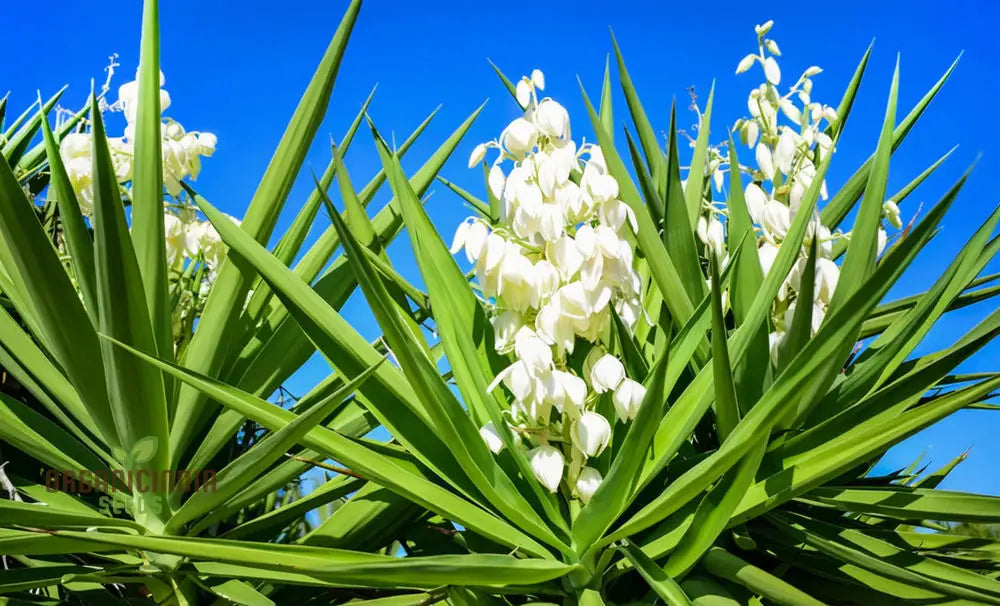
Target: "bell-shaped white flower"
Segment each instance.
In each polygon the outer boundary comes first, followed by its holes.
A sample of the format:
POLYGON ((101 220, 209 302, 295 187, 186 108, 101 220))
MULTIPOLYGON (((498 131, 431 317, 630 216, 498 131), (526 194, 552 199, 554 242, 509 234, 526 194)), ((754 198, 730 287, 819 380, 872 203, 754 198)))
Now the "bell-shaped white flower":
POLYGON ((770 200, 765 206, 762 216, 762 223, 768 232, 779 238, 785 238, 790 227, 792 218, 790 209, 782 203, 776 200, 770 200))
POLYGON ((541 378, 547 395, 560 413, 569 407, 575 410, 582 410, 586 400, 587 392, 587 385, 582 379, 571 373, 564 371, 554 370, 541 378))
POLYGON ((780 83, 781 77, 781 72, 776 60, 772 57, 767 57, 764 62, 765 77, 769 83, 776 86, 780 83))
POLYGON ((165 212, 164 217, 165 239, 167 264, 173 266, 182 262, 184 257, 185 245, 185 232, 183 223, 179 217, 169 212, 165 212))
POLYGON ((778 363, 780 350, 783 344, 786 333, 776 331, 769 334, 769 348, 770 358, 773 365, 777 367, 778 363))
POLYGON ((564 235, 553 243, 549 243, 546 247, 546 254, 548 259, 557 270, 564 281, 570 280, 579 270, 583 260, 583 256, 581 255, 573 238, 567 235, 564 235))
POLYGON ((563 455, 558 449, 548 445, 543 445, 529 451, 529 458, 533 473, 538 481, 548 490, 553 493, 557 491, 562 478, 565 462, 563 455))
POLYGON ((899 230, 902 226, 902 223, 900 214, 900 210, 897 203, 890 199, 885 202, 882 208, 883 214, 892 226, 899 230))
POLYGON ((523 118, 517 118, 508 125, 501 134, 500 141, 502 145, 510 154, 519 159, 523 157, 534 148, 537 138, 538 132, 537 128, 534 124, 523 118))
POLYGON ((770 272, 779 251, 779 248, 768 242, 763 242, 758 250, 758 257, 762 270, 764 276, 766 277, 770 272))
POLYGON ((635 419, 647 391, 643 385, 629 378, 625 378, 613 393, 613 400, 614 406, 619 418, 624 421, 635 419))
POLYGON ((487 182, 490 191, 496 199, 502 197, 506 181, 506 177, 499 165, 495 164, 491 168, 488 174, 487 182))
POLYGON ((625 370, 623 365, 619 359, 610 354, 605 354, 595 362, 590 371, 590 382, 595 392, 600 393, 613 390, 618 387, 625 378, 625 370))
POLYGON ((572 318, 562 312, 562 297, 555 296, 539 310, 535 320, 536 334, 549 344, 556 347, 561 351, 572 353, 574 349, 576 335, 572 318))
POLYGON ((572 430, 572 439, 575 446, 587 457, 596 457, 605 449, 611 439, 611 426, 607 419, 598 413, 591 411, 586 411, 574 422, 572 430))
POLYGON ((485 143, 481 143, 475 147, 470 155, 470 158, 468 163, 468 167, 471 168, 479 164, 484 160, 487 150, 487 146, 485 143))
POLYGON ((527 400, 532 394, 535 388, 534 377, 525 363, 518 360, 500 372, 494 379, 487 388, 487 392, 491 392, 502 382, 514 396, 516 400, 521 401, 527 400))
POLYGON ((523 319, 520 313, 512 310, 505 310, 493 319, 492 323, 494 331, 494 347, 497 352, 502 354, 510 352, 514 345, 516 336, 523 325, 523 319))
POLYGON ((541 339, 535 333, 531 328, 525 326, 520 329, 515 338, 515 352, 518 358, 531 370, 535 372, 553 367, 553 358, 551 348, 541 339))
POLYGON ((601 473, 597 469, 590 467, 583 467, 580 471, 577 479, 575 489, 577 495, 584 504, 588 503, 597 490, 600 486, 603 480, 601 473))
POLYGON ((753 148, 756 144, 759 134, 759 126, 756 121, 749 121, 746 125, 746 138, 745 142, 748 147, 753 148))
POLYGON ((725 255, 725 238, 723 225, 717 218, 701 216, 698 221, 696 231, 699 238, 717 258, 725 255))
POLYGON ((839 267, 832 260, 824 258, 818 258, 816 261, 816 277, 815 298, 827 304, 831 301, 839 279, 839 267))
POLYGON ((774 165, 770 148, 762 142, 756 146, 755 153, 755 157, 758 167, 768 180, 774 176, 774 165))
POLYGON ((498 455, 504 448, 504 444, 493 421, 488 421, 479 431, 480 434, 490 451, 498 455))
POLYGON ((539 105, 534 113, 534 117, 535 123, 540 131, 553 139, 560 140, 570 137, 570 131, 569 116, 567 110, 559 103, 551 99, 544 99, 539 105))
POLYGON ((748 211, 751 217, 752 221, 756 223, 760 221, 764 208, 769 198, 766 192, 756 183, 752 182, 745 187, 744 196, 748 211))
POLYGON ((782 173, 787 175, 791 172, 796 153, 795 138, 789 130, 785 129, 779 137, 779 140, 773 156, 774 162, 782 173))

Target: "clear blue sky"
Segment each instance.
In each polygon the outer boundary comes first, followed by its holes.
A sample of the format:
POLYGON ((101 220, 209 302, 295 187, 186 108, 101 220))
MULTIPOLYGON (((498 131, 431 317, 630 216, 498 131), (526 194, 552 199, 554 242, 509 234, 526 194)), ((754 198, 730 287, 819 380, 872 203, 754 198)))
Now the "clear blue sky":
MULTIPOLYGON (((520 6, 450 1, 429 3, 370 0, 364 5, 335 90, 332 107, 307 163, 319 173, 328 161, 328 134, 339 138, 373 85, 380 84, 370 112, 383 132, 401 140, 438 104, 443 109, 403 165, 414 169, 484 98, 492 99, 443 175, 482 195, 480 175, 464 166, 473 145, 496 136, 517 110, 485 60, 490 57, 513 78, 539 67, 547 76, 547 91, 570 109, 576 137, 590 133, 575 79, 579 74, 592 97, 598 95, 606 55, 611 49, 608 27, 613 27, 648 112, 657 128, 666 130, 671 98, 686 106, 689 85, 704 97, 714 77, 718 81, 712 140, 724 140, 726 127, 746 112, 746 93, 759 78, 732 74, 738 60, 754 48, 753 25, 771 18, 777 22, 771 35, 781 44, 784 74, 792 75, 815 63, 826 71, 816 78, 813 98, 835 105, 866 46, 875 38, 875 49, 862 91, 830 173, 833 190, 874 150, 896 52, 901 54, 900 114, 907 112, 963 49, 958 70, 895 157, 889 187, 893 192, 956 143, 959 150, 902 208, 910 217, 920 202, 933 203, 980 152, 984 154, 940 234, 894 294, 900 296, 924 290, 999 200, 993 179, 1000 171, 1000 157, 994 146, 1000 50, 996 43, 997 7, 991 1, 909 2, 903 11, 894 2, 847 2, 809 5, 798 2, 663 3, 620 0, 611 4, 590 0, 538 2, 520 6)), ((294 2, 171 0, 161 2, 163 67, 174 103, 167 113, 189 129, 214 131, 220 139, 215 157, 207 160, 196 188, 225 211, 240 217, 305 85, 347 5, 347 0, 298 0, 294 2)), ((83 103, 92 77, 102 82, 107 55, 118 52, 122 65, 115 86, 132 78, 138 55, 140 1, 107 0, 97 9, 77 2, 55 0, 42 3, 12 3, 4 9, 6 59, 0 90, 11 90, 10 112, 31 103, 38 89, 49 94, 66 82, 72 86, 64 98, 71 107, 83 103)), ((901 467, 925 450, 932 466, 941 465, 972 445, 972 455, 943 486, 1000 494, 995 462, 1000 459, 1000 412, 967 410, 897 447, 879 469, 901 467)), ((991 310, 989 303, 950 314, 919 351, 926 352, 948 344, 991 310)), ((428 205, 433 219, 449 241, 455 225, 466 214, 457 197, 438 184, 428 205)), ((365 182, 377 169, 377 155, 363 130, 347 161, 355 182, 365 182)), ((992 346, 962 368, 967 371, 997 370, 1000 347, 992 346)), ((325 371, 325 362, 313 360, 290 387, 300 394, 325 371)), ((391 248, 401 272, 416 278, 406 241, 391 248)), ((376 331, 356 299, 344 313, 372 336, 376 331)), ((278 228, 287 224, 308 191, 301 181, 278 228)), ((627 111, 616 87, 616 121, 621 124, 627 111)), ((680 125, 691 126, 693 114, 680 113, 680 125)))

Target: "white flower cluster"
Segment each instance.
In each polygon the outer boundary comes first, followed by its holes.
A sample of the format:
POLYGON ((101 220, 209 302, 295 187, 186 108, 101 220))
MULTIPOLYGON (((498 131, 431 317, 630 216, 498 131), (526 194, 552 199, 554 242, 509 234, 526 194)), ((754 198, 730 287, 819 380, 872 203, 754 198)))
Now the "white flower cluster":
MULTIPOLYGON (((579 149, 571 137, 567 109, 549 97, 538 99, 545 77, 536 69, 517 83, 515 95, 525 114, 505 127, 499 139, 478 145, 470 156, 470 168, 482 162, 490 149, 499 151, 487 178, 491 194, 500 201, 501 215, 495 225, 483 217, 473 217, 460 224, 451 249, 453 254, 464 249, 467 259, 475 265, 476 278, 492 311, 496 351, 502 354, 513 352, 516 361, 494 378, 491 391, 502 382, 514 398, 506 417, 515 437, 530 444, 529 458, 537 480, 554 493, 564 481, 568 490, 587 503, 602 480, 599 470, 585 466, 586 458, 599 456, 611 438, 611 422, 593 409, 603 393, 610 393, 618 417, 624 422, 634 418, 645 393, 642 385, 626 376, 624 365, 601 344, 609 332, 611 306, 627 324, 634 325, 641 313, 639 276, 633 268, 634 251, 627 232, 637 230, 631 209, 618 198, 618 182, 610 175, 599 147, 585 143, 579 149), (578 374, 571 368, 567 358, 579 344, 580 338, 591 348, 578 374), (514 165, 506 174, 502 165, 509 160, 514 165), (570 459, 569 474, 565 473, 567 455, 570 459)), ((480 432, 496 454, 504 447, 496 427, 490 422, 480 432)))
MULTIPOLYGON (((174 120, 166 119, 161 125, 161 138, 164 185, 171 196, 178 196, 182 190, 180 183, 186 178, 196 179, 201 170, 200 157, 214 154, 216 143, 216 135, 205 132, 186 132, 182 126, 174 120)), ((93 180, 92 133, 70 133, 63 138, 60 145, 60 154, 84 215, 92 215, 94 198, 93 180)), ((126 183, 132 180, 132 168, 138 95, 138 83, 134 81, 123 84, 119 89, 119 99, 109 108, 123 112, 127 123, 123 137, 108 137, 109 145, 116 174, 119 183, 126 183)), ((170 107, 170 97, 167 91, 161 89, 161 111, 170 107)), ((165 80, 161 72, 160 85, 164 84, 165 80)))
MULTIPOLYGON (((781 71, 776 58, 781 55, 777 42, 767 37, 773 25, 772 20, 755 27, 759 51, 742 58, 737 67, 736 74, 747 71, 757 64, 762 65, 765 81, 749 93, 748 104, 750 117, 738 120, 734 126, 742 142, 754 151, 756 167, 730 166, 730 170, 740 169, 752 176, 753 181, 746 186, 744 195, 750 216, 758 231, 758 254, 764 274, 769 272, 806 193, 816 176, 816 167, 826 155, 836 151, 827 127, 836 127, 839 119, 835 108, 812 101, 813 77, 823 72, 817 65, 807 68, 784 95, 780 93, 781 71)), ((782 286, 772 309, 774 330, 770 336, 772 361, 777 365, 778 353, 791 326, 806 264, 808 248, 815 238, 818 251, 812 307, 812 334, 817 331, 825 315, 839 278, 839 267, 834 261, 834 242, 851 234, 833 233, 822 223, 818 212, 814 212, 799 259, 782 286)), ((724 212, 707 203, 710 215, 699 220, 697 234, 707 248, 721 257, 725 256, 726 243, 723 224, 719 218, 724 212)), ((901 227, 898 206, 890 199, 883 207, 883 216, 896 228, 901 227)), ((713 167, 716 184, 720 189, 721 164, 730 162, 716 151, 713 167)), ((880 227, 878 249, 880 255, 887 241, 886 231, 880 227)), ((827 199, 826 181, 820 183, 820 198, 827 199)))

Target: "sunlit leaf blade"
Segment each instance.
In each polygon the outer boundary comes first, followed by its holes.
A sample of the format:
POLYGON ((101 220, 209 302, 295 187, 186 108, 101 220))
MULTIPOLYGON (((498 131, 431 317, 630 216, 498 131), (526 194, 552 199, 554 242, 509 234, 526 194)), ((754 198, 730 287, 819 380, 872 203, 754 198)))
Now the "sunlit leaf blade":
MULTIPOLYGON (((341 60, 360 8, 361 0, 353 0, 347 10, 299 104, 273 156, 242 221, 241 228, 259 242, 266 242, 270 236, 283 204, 289 193, 314 137, 325 115, 341 60)), ((231 261, 224 261, 207 301, 198 326, 186 352, 185 363, 191 368, 215 374, 224 366, 229 350, 224 345, 235 333, 239 316, 237 312, 245 302, 246 293, 254 276, 251 271, 231 261)), ((170 436, 170 444, 174 462, 183 454, 194 437, 195 432, 207 419, 207 414, 214 410, 196 390, 181 388, 170 436)))

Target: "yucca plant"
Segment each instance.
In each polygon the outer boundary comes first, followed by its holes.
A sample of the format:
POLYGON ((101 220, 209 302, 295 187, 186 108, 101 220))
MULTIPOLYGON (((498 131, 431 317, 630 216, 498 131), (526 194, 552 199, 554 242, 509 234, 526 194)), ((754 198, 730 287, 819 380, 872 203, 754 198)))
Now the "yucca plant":
POLYGON ((882 302, 935 232, 966 177, 903 230, 899 206, 941 162, 937 162, 899 192, 886 195, 890 157, 943 84, 947 73, 898 125, 895 74, 875 154, 825 203, 826 175, 868 62, 866 54, 836 109, 811 101, 812 67, 783 96, 770 22, 756 28, 760 51, 740 61, 739 72, 761 64, 767 81, 751 93, 751 116, 735 124, 742 142, 754 148, 754 164, 740 163, 738 144, 711 146, 712 96, 700 115, 693 155, 683 171, 673 122, 662 148, 615 45, 619 75, 632 123, 616 142, 608 69, 598 109, 584 96, 597 143, 576 148, 564 107, 542 95, 542 73, 503 82, 525 114, 471 154, 472 168, 490 154, 484 200, 442 178, 476 213, 460 226, 450 251, 420 201, 476 113, 411 178, 404 175, 399 156, 368 121, 384 170, 359 191, 348 176, 342 157, 366 113, 359 113, 289 232, 269 251, 271 232, 322 116, 360 2, 352 3, 240 225, 184 184, 185 191, 228 246, 191 335, 178 339, 171 322, 176 281, 166 259, 155 1, 145 4, 129 228, 97 105, 92 101, 94 215, 88 226, 43 115, 52 198, 66 229, 67 271, 9 163, 0 166, 3 294, 20 319, 1 315, 4 369, 26 389, 19 397, 0 395, 8 499, 0 502, 1 590, 29 602, 314 603, 619 603, 664 601, 669 604, 1000 603, 998 543, 956 532, 954 524, 998 522, 1000 499, 936 489, 958 460, 928 475, 915 467, 872 477, 871 468, 891 446, 959 409, 983 405, 1000 385, 998 374, 952 374, 1000 330, 996 311, 947 349, 914 358, 914 349, 945 311, 994 297, 993 276, 979 276, 1000 245, 994 210, 928 292, 903 300, 882 302), (100 495, 47 491, 39 471, 44 469, 148 472, 218 470, 201 491, 98 488, 128 505, 128 512, 102 511, 100 495), (290 407, 267 401, 314 350, 336 370, 290 407), (384 335, 370 343, 337 312, 358 285, 384 335), (385 246, 405 225, 426 293, 395 271, 385 246), (298 263, 293 263, 321 206, 332 224, 298 263), (294 481, 314 466, 331 473, 321 488, 303 496, 294 481), (364 208, 385 179, 395 197, 372 219, 364 208), (467 273, 451 255, 461 249, 474 269, 467 273))

